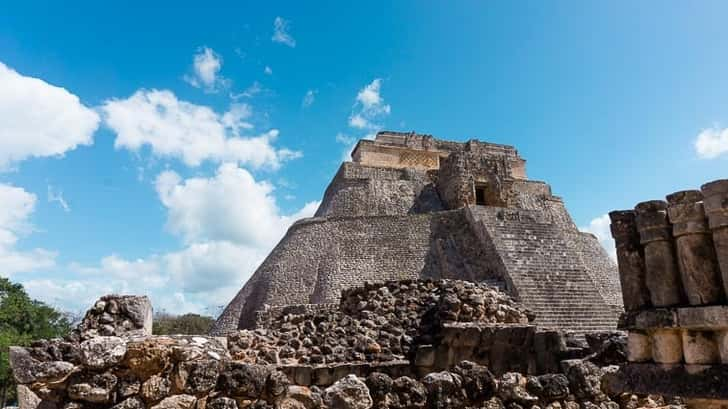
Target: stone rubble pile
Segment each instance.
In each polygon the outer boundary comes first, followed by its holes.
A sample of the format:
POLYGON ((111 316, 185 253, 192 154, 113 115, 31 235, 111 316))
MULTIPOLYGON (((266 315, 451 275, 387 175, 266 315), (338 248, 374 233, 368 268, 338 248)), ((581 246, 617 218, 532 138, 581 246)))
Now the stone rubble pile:
POLYGON ((339 362, 376 362, 406 359, 410 354, 415 343, 432 343, 436 327, 445 322, 473 322, 483 324, 527 324, 533 317, 530 312, 496 289, 482 284, 451 280, 405 280, 379 283, 368 283, 361 287, 343 291, 339 311, 313 314, 288 314, 278 320, 265 323, 265 328, 241 331, 229 337, 229 346, 233 358, 256 364, 319 364, 339 362))
POLYGON ((151 334, 152 316, 152 308, 150 300, 145 296, 130 296, 108 295, 99 299, 91 309, 87 311, 82 321, 73 334, 81 339, 88 339, 99 335, 104 336, 126 336, 151 334))
POLYGON ((265 329, 242 331, 225 338, 201 336, 155 336, 150 334, 151 320, 142 298, 136 298, 136 310, 125 304, 134 298, 109 295, 96 303, 76 332, 63 339, 40 340, 25 348, 11 347, 10 360, 18 386, 20 409, 207 409, 285 408, 290 409, 448 408, 531 409, 619 409, 628 409, 657 404, 630 396, 608 396, 601 387, 602 378, 616 369, 612 365, 624 355, 624 339, 618 333, 587 337, 591 354, 584 359, 560 360, 560 373, 529 374, 510 371, 495 374, 486 366, 470 360, 459 361, 443 370, 419 372, 412 361, 396 361, 400 372, 393 373, 388 360, 391 356, 407 358, 408 348, 414 348, 440 325, 498 324, 510 328, 522 328, 530 319, 528 312, 496 290, 482 285, 452 281, 408 281, 374 284, 344 293, 340 311, 287 316, 265 329), (101 319, 112 303, 116 305, 112 335, 93 335, 100 325, 112 325, 101 319), (308 378, 290 375, 291 363, 308 371, 308 378), (141 311, 142 321, 133 320, 131 311, 141 311), (321 370, 330 371, 326 377, 315 375, 321 370))

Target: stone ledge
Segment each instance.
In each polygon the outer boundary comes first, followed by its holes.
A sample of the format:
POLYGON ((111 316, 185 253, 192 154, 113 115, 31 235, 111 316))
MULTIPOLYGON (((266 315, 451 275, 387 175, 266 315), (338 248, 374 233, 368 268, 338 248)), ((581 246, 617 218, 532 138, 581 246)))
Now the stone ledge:
POLYGON ((681 307, 671 308, 659 308, 647 310, 627 312, 623 314, 620 320, 619 328, 625 330, 646 330, 662 328, 678 328, 692 330, 713 330, 728 329, 728 306, 724 305, 718 305, 714 306, 681 307))
POLYGON ((667 396, 679 396, 683 398, 728 399, 728 365, 664 365, 649 363, 631 363, 621 367, 616 373, 606 376, 603 382, 605 389, 612 393, 661 394, 667 396))

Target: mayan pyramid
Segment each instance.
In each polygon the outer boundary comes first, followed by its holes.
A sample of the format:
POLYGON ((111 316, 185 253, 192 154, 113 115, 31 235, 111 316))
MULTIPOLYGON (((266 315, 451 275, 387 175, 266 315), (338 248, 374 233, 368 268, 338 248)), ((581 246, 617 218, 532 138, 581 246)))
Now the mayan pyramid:
POLYGON ((252 328, 260 318, 291 311, 309 312, 329 308, 338 302, 342 290, 369 281, 438 278, 448 278, 483 282, 499 287, 534 311, 538 326, 581 332, 616 328, 618 312, 622 310, 617 268, 593 235, 578 230, 560 198, 552 194, 549 184, 527 179, 524 160, 514 147, 471 140, 462 144, 415 133, 379 132, 374 140, 360 140, 352 153, 352 161, 343 163, 325 192, 322 202, 314 217, 297 221, 225 309, 212 329, 213 334, 224 334, 242 328, 252 328))

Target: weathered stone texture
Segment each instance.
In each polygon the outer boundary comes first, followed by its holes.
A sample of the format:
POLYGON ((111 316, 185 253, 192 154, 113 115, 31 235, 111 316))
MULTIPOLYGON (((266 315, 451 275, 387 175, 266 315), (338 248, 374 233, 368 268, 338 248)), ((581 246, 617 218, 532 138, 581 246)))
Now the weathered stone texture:
POLYGON ((667 214, 667 202, 654 200, 640 203, 635 207, 637 228, 640 234, 640 242, 644 246, 645 268, 645 282, 650 294, 652 304, 659 307, 676 305, 681 302, 682 292, 678 267, 672 239, 672 230, 667 214))
MULTIPOLYGON (((723 229, 727 221, 725 211, 728 200, 728 182, 721 180, 703 185, 702 191, 694 190, 679 191, 667 196, 667 202, 651 201, 638 204, 636 210, 641 243, 644 247, 647 274, 643 278, 629 259, 619 258, 620 270, 625 272, 621 278, 627 282, 627 287, 638 288, 643 279, 651 294, 652 305, 646 305, 639 309, 628 309, 620 319, 620 327, 628 330, 628 363, 605 379, 606 390, 614 392, 651 393, 679 395, 688 399, 689 408, 728 407, 728 390, 725 386, 726 368, 728 361, 728 306, 726 302, 725 272, 721 264, 728 256, 728 249, 721 243, 723 229), (675 266, 679 267, 680 276, 676 279, 675 266)), ((618 225, 612 225, 613 231, 623 229, 618 225)))
POLYGON ((87 339, 98 335, 107 336, 113 336, 136 335, 141 336, 152 335, 152 306, 148 297, 144 296, 116 295, 107 295, 96 301, 93 307, 85 315, 77 330, 82 339, 87 339))
POLYGON ((670 205, 668 211, 672 227, 683 285, 689 301, 691 305, 703 305, 724 301, 724 293, 720 279, 720 274, 712 239, 703 207, 701 191, 694 190, 677 192, 667 196, 670 205))
POLYGON ((327 309, 292 308, 262 322, 267 328, 239 331, 224 338, 196 336, 97 336, 82 341, 75 335, 62 339, 36 341, 30 348, 12 348, 11 363, 20 384, 21 406, 30 408, 202 409, 279 408, 311 409, 358 408, 455 408, 536 406, 555 409, 603 404, 606 409, 617 408, 616 396, 607 396, 599 386, 601 377, 610 370, 603 365, 621 364, 624 358, 624 334, 614 332, 588 335, 586 346, 559 331, 543 330, 529 323, 534 316, 520 304, 496 288, 484 284, 455 280, 405 280, 374 283, 344 290, 338 311, 327 309), (430 349, 433 359, 421 358, 430 349))
POLYGON ((650 305, 650 295, 646 285, 644 253, 637 228, 635 212, 631 210, 610 212, 611 228, 611 233, 615 243, 624 308, 628 311, 638 310, 650 305))

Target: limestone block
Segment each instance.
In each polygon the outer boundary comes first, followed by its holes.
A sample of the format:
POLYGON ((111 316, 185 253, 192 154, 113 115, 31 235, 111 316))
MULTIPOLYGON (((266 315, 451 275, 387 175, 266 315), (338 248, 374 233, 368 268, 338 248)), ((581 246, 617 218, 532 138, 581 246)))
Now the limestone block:
POLYGON ((119 337, 111 336, 102 336, 89 339, 81 343, 80 347, 82 362, 89 367, 95 369, 104 369, 120 363, 124 357, 127 351, 127 342, 119 337))
POLYGON ((41 400, 31 389, 24 385, 20 384, 17 387, 17 396, 19 409, 37 409, 41 407, 41 400))
POLYGON ((679 330, 672 330, 662 329, 653 331, 650 336, 652 347, 652 357, 655 362, 665 364, 672 364, 681 363, 683 355, 682 340, 679 330))
POLYGON ((312 381, 312 368, 309 366, 299 366, 294 369, 294 380, 296 384, 300 385, 307 386, 311 385, 312 381))
POLYGON ((435 363, 435 348, 431 345, 423 345, 418 347, 415 358, 415 365, 425 367, 432 367, 435 363))
POLYGON ((728 179, 723 179, 704 184, 701 188, 704 198, 704 204, 705 212, 709 222, 709 227, 712 231, 713 242, 722 278, 724 292, 728 295, 728 179))
POLYGON ((78 328, 83 339, 87 339, 98 335, 109 336, 137 335, 146 336, 152 335, 152 318, 153 314, 151 302, 147 296, 119 295, 106 295, 97 300, 93 307, 87 311, 78 328))
POLYGON ((705 331, 688 331, 682 332, 682 340, 684 357, 687 364, 715 364, 720 362, 720 356, 718 351, 718 347, 713 332, 705 331))
POLYGON ((724 305, 716 305, 712 306, 690 307, 677 309, 677 317, 679 325, 682 329, 711 330, 728 329, 728 306, 724 305))
POLYGON ((701 191, 694 190, 677 192, 667 196, 669 204, 668 212, 670 220, 673 224, 673 234, 676 246, 678 264, 686 294, 691 305, 702 305, 720 302, 724 300, 724 292, 721 284, 720 273, 713 245, 712 237, 704 211, 701 191))
POLYGON ((630 210, 614 211, 609 213, 611 221, 611 233, 615 241, 624 308, 629 311, 640 309, 650 304, 649 293, 646 286, 644 252, 640 243, 635 218, 635 212, 630 210))
POLYGON ((635 208, 637 229, 640 235, 640 242, 644 245, 645 267, 645 277, 646 285, 649 291, 652 304, 659 307, 676 305, 682 302, 682 292, 679 272, 676 262, 672 240, 672 232, 667 216, 667 202, 654 200, 637 204, 635 208))
POLYGON ((688 409, 723 409, 728 408, 728 400, 706 399, 686 399, 685 403, 688 409))
POLYGON ((721 364, 728 364, 728 330, 723 330, 725 331, 720 331, 715 333, 716 341, 720 357, 721 364))
POLYGON ((312 378, 312 384, 319 386, 324 386, 331 385, 334 381, 333 375, 333 371, 328 367, 324 366, 320 366, 313 369, 312 378))
POLYGON ((323 400, 327 407, 332 408, 365 409, 370 409, 373 405, 373 401, 366 384, 354 375, 349 375, 338 381, 324 391, 323 400))
POLYGON ((652 346, 650 336, 643 332, 633 331, 628 332, 628 362, 646 362, 652 360, 652 346))

